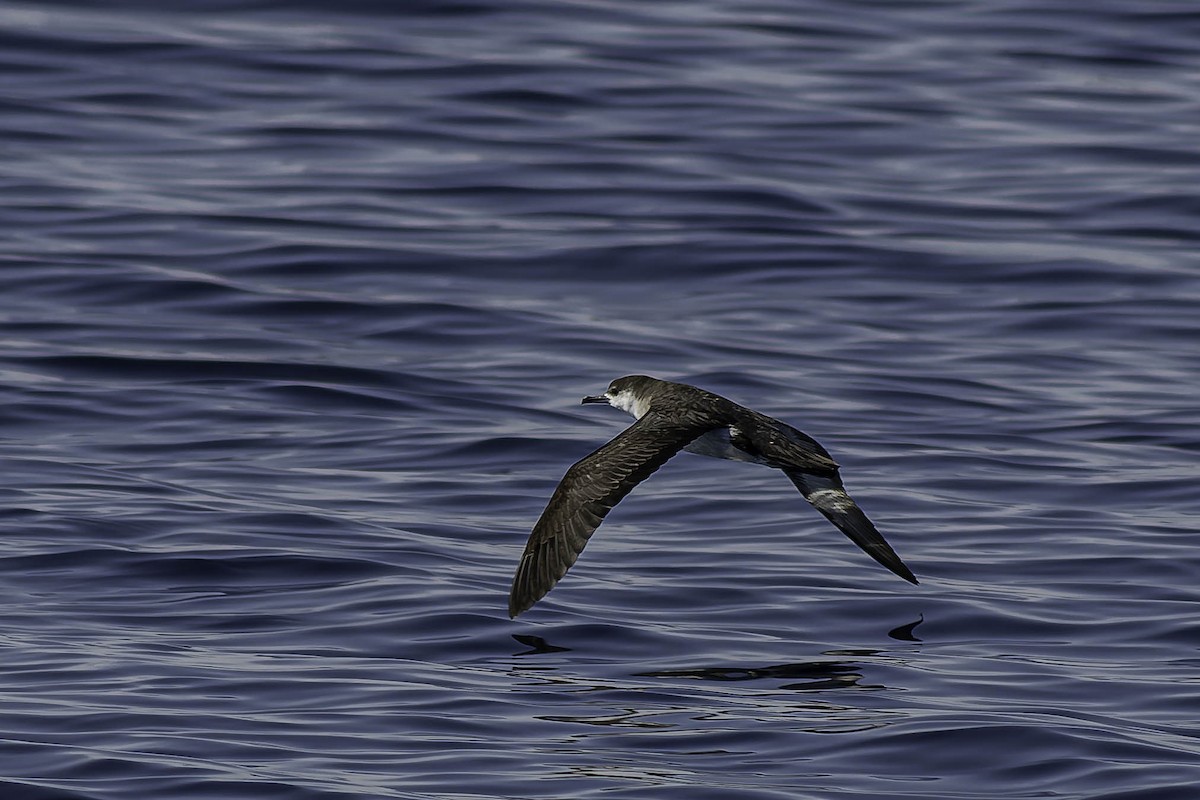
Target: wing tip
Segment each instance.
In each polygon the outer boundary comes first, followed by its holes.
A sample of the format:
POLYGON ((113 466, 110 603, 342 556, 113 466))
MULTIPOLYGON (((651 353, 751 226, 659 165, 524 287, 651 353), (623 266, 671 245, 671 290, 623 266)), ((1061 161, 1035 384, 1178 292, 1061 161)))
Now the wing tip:
POLYGON ((515 575, 509 594, 508 607, 509 618, 513 619, 534 605, 545 593, 538 594, 535 589, 529 573, 530 561, 528 554, 522 560, 515 575))
POLYGON ((849 537, 878 563, 899 577, 914 585, 920 585, 919 581, 913 572, 898 554, 892 549, 878 532, 871 525, 871 529, 877 538, 872 542, 866 543, 858 541, 853 535, 849 537))
POLYGON ((899 577, 914 585, 920 585, 919 581, 913 572, 886 542, 876 530, 875 534, 878 538, 875 542, 868 544, 861 542, 854 536, 849 536, 862 549, 878 563, 899 577))
POLYGON ((527 603, 519 602, 515 594, 510 596, 508 606, 508 615, 510 620, 515 618, 532 606, 532 603, 527 603))

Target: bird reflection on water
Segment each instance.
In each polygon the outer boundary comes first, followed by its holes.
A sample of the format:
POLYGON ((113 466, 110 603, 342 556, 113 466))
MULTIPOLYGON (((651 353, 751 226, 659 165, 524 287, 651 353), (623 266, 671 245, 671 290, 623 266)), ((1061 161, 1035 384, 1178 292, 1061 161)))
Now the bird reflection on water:
POLYGON ((549 644, 543 637, 531 635, 516 634, 511 637, 521 644, 531 648, 525 651, 513 654, 516 656, 523 656, 557 652, 569 652, 572 648, 556 646, 549 644))
MULTIPOLYGON (((839 659, 806 661, 760 666, 723 666, 654 670, 632 673, 633 677, 652 678, 676 678, 720 682, 769 681, 792 681, 778 686, 778 689, 792 691, 812 691, 857 688, 877 689, 886 687, 876 684, 861 684, 867 665, 844 658, 865 659, 886 655, 887 651, 876 649, 826 651, 823 655, 844 657, 839 659)), ((516 634, 511 638, 530 649, 512 654, 518 657, 552 653, 571 652, 573 648, 554 645, 541 636, 516 634)), ((922 615, 917 620, 888 630, 888 636, 899 641, 921 642, 912 631, 925 620, 922 615)))
POLYGON ((685 678, 699 680, 729 682, 760 680, 798 680, 802 682, 783 684, 777 688, 784 690, 811 691, 817 690, 851 688, 880 688, 860 686, 859 682, 863 678, 861 665, 842 661, 814 661, 755 667, 706 667, 690 669, 666 670, 636 673, 640 677, 671 678, 685 678))

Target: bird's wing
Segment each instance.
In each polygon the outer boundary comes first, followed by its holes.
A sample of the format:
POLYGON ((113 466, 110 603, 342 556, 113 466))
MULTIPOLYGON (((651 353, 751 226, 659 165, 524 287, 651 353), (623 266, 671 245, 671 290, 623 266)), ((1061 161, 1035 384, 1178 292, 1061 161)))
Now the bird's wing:
POLYGON ((514 617, 529 608, 549 591, 575 562, 588 540, 610 510, 637 485, 698 436, 717 426, 713 421, 702 419, 680 421, 650 411, 609 442, 572 466, 563 477, 530 535, 514 577, 509 602, 509 617, 514 617))
POLYGON ((738 447, 765 460, 768 464, 779 469, 821 474, 836 474, 839 466, 825 448, 812 437, 797 429, 780 421, 743 408, 747 413, 739 420, 733 442, 738 447))
POLYGON ((916 578, 846 491, 837 475, 807 473, 796 470, 783 470, 808 501, 859 547, 879 563, 906 580, 914 584, 918 583, 916 578))

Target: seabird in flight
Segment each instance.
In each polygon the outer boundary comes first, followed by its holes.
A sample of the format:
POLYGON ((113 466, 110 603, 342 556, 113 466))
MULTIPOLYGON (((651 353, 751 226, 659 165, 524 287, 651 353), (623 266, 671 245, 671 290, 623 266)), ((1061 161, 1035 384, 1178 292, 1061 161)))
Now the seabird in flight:
POLYGON ((637 420, 619 435, 568 469, 531 533, 514 577, 509 602, 509 617, 516 617, 548 593, 569 569, 610 510, 635 487, 681 450, 718 458, 761 464, 782 470, 810 503, 874 560, 913 584, 919 582, 842 486, 837 464, 817 441, 792 426, 696 387, 635 374, 614 380, 603 395, 584 397, 581 403, 605 403, 629 413, 637 420))

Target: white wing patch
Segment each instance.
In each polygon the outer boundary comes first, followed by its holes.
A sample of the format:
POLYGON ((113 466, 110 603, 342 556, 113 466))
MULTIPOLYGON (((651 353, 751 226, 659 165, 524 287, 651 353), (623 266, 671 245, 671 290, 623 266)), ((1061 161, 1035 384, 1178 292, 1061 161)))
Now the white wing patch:
POLYGON ((811 504, 817 507, 828 507, 837 511, 843 511, 855 507, 855 503, 844 490, 836 489, 821 489, 809 493, 806 498, 811 504))

